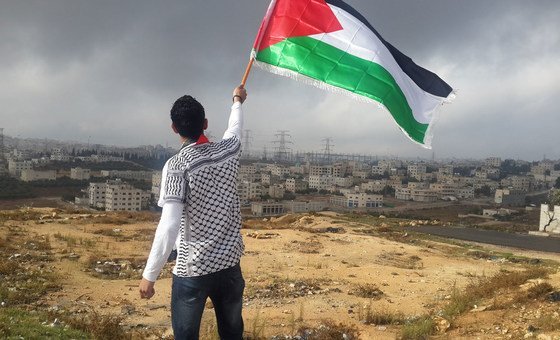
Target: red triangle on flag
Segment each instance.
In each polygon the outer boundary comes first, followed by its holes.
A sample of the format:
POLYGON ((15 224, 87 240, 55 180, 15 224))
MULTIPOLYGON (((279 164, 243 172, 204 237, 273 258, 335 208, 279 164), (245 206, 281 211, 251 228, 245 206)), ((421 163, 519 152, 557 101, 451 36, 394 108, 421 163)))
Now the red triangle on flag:
POLYGON ((264 19, 255 42, 254 48, 260 51, 268 47, 291 37, 298 37, 316 34, 333 32, 344 29, 325 0, 277 0, 274 7, 268 17, 264 19))

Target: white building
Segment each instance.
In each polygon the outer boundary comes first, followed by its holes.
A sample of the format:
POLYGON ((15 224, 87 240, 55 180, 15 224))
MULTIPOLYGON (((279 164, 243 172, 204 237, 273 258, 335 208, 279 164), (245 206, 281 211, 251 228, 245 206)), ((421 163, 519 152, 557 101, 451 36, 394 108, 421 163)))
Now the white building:
POLYGON ((55 181, 57 173, 56 170, 41 170, 43 171, 35 170, 23 170, 20 177, 22 181, 28 182, 33 181, 44 180, 55 181))
POLYGON ((333 166, 331 165, 327 165, 323 166, 313 165, 315 166, 310 166, 309 171, 309 176, 332 176, 333 174, 333 166))
POLYGON ((270 202, 253 202, 251 205, 251 211, 254 216, 263 216, 280 215, 285 213, 284 203, 270 202))
POLYGON ((382 180, 369 181, 360 185, 361 190, 364 191, 369 191, 378 192, 383 190, 388 184, 387 180, 385 179, 380 179, 382 180))
POLYGON ((238 193, 241 201, 248 201, 254 199, 260 198, 263 193, 263 186, 259 183, 247 181, 241 181, 238 185, 238 193))
POLYGON ((412 164, 408 165, 407 170, 407 176, 412 177, 420 180, 425 175, 427 170, 427 166, 424 164, 420 164, 416 163, 418 164, 412 164))
POLYGON ((286 175, 290 174, 290 169, 282 166, 276 165, 271 170, 271 175, 279 177, 284 177, 282 176, 286 175))
POLYGON ((346 188, 353 186, 353 178, 349 177, 333 177, 333 179, 332 184, 333 184, 339 187, 346 188))
POLYGON ((95 154, 97 155, 92 155, 88 157, 82 157, 81 159, 86 161, 97 162, 97 163, 114 161, 115 162, 120 162, 124 161, 124 157, 108 156, 110 155, 95 154))
POLYGON ((308 187, 308 183, 302 180, 294 179, 295 178, 290 178, 286 180, 285 185, 285 190, 291 192, 296 192, 306 190, 308 187))
POLYGON ((347 193, 342 196, 335 196, 331 197, 331 203, 334 205, 349 208, 377 208, 383 206, 383 197, 384 196, 380 195, 361 193, 347 193))
POLYGON ((154 172, 152 175, 152 185, 151 192, 156 202, 159 200, 159 196, 161 191, 162 173, 163 172, 157 171, 159 172, 154 172))
POLYGON ((493 167, 498 168, 500 167, 502 162, 501 158, 497 157, 490 157, 485 160, 485 165, 493 167))
POLYGON ((273 184, 275 185, 270 185, 268 189, 268 194, 271 198, 275 198, 278 199, 283 197, 285 193, 285 189, 283 185, 277 184, 273 184))
POLYGON ((309 201, 305 202, 299 201, 290 201, 288 202, 284 202, 284 210, 287 212, 292 213, 315 212, 325 210, 329 206, 328 202, 320 201, 309 201))
POLYGON ((54 161, 70 161, 71 159, 71 157, 67 154, 65 150, 58 148, 54 148, 53 150, 52 148, 50 159, 54 161))
POLYGON ((91 171, 92 170, 83 168, 77 167, 75 168, 71 168, 70 173, 70 177, 71 179, 82 180, 89 180, 91 176, 91 171))
POLYGON ((152 179, 153 171, 143 171, 121 170, 101 170, 101 176, 104 177, 115 178, 135 180, 150 182, 152 179))
POLYGON ((508 189, 499 189, 495 191, 495 197, 494 202, 498 204, 508 205, 513 206, 520 206, 524 204, 526 195, 524 191, 520 190, 508 189))
POLYGON ((560 206, 553 206, 552 209, 547 205, 542 204, 541 207, 540 220, 539 231, 544 231, 552 233, 560 233, 560 206))
POLYGON ((107 211, 138 211, 146 208, 150 198, 150 193, 136 188, 120 180, 110 180, 104 183, 90 183, 89 190, 89 197, 90 205, 94 207, 104 209, 107 211))
POLYGON ((136 188, 131 185, 117 180, 118 181, 112 181, 107 183, 106 193, 105 208, 106 211, 138 211, 147 208, 150 197, 150 193, 136 188))
POLYGON ((309 188, 313 189, 322 190, 326 190, 330 189, 333 183, 333 178, 332 176, 322 175, 310 175, 309 178, 309 188))
POLYGON ((32 170, 33 168, 33 162, 29 161, 8 160, 8 171, 11 176, 16 177, 20 177, 23 170, 32 170))

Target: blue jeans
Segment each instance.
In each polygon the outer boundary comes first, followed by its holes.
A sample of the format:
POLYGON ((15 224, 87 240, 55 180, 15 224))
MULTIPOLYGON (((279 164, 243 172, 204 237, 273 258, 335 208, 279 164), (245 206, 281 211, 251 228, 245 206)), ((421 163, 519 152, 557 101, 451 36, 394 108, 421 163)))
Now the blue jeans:
POLYGON ((241 340, 243 335, 242 298, 245 284, 239 264, 212 274, 195 277, 183 277, 173 276, 171 304, 172 324, 175 340, 187 340, 198 339, 201 320, 207 298, 211 298, 215 311, 219 335, 222 340, 241 340))

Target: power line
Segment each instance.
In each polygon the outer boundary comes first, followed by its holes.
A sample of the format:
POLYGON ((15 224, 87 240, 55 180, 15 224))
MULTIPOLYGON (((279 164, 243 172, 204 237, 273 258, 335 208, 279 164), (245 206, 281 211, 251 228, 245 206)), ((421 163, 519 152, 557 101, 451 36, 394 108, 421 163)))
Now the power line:
POLYGON ((323 155, 324 159, 328 162, 332 161, 331 160, 331 155, 332 149, 331 149, 334 145, 330 143, 334 140, 330 137, 328 137, 321 140, 324 142, 323 155))
POLYGON ((4 174, 7 172, 6 169, 5 151, 4 146, 4 133, 3 135, 4 128, 0 128, 0 174, 4 174))
POLYGON ((247 129, 245 131, 244 129, 243 140, 243 154, 245 157, 249 157, 250 155, 251 142, 252 138, 251 134, 251 130, 247 129))
POLYGON ((287 160, 291 149, 288 145, 294 143, 290 140, 291 136, 287 130, 279 130, 274 136, 278 138, 272 143, 279 145, 275 147, 275 151, 276 149, 275 156, 276 160, 280 161, 287 160))

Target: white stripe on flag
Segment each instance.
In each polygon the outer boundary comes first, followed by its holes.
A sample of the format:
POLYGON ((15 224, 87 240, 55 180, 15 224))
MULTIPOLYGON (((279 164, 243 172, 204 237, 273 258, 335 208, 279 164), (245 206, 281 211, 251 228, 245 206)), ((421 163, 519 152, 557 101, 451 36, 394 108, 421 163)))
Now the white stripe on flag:
POLYGON ((323 34, 312 35, 309 37, 319 40, 332 46, 362 59, 377 63, 387 70, 392 75, 396 82, 403 92, 412 110, 413 116, 419 123, 428 124, 432 121, 434 111, 441 105, 444 98, 438 97, 424 91, 402 70, 386 47, 370 29, 360 21, 345 11, 335 6, 329 4, 344 30, 323 34))

